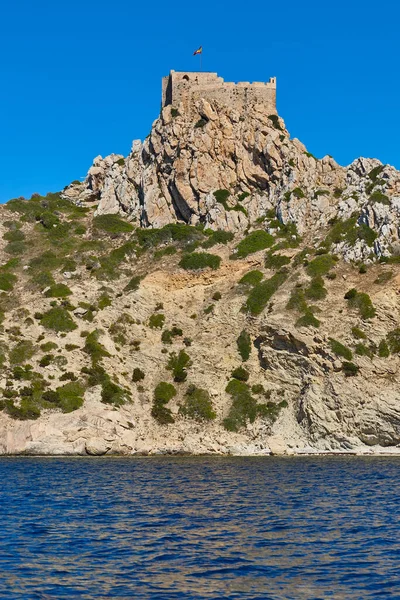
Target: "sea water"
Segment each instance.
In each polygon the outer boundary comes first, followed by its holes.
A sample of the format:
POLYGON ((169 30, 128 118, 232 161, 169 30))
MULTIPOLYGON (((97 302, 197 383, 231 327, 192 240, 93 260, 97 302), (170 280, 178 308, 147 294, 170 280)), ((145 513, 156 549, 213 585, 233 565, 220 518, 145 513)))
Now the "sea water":
POLYGON ((103 599, 251 599, 274 600, 400 598, 400 458, 349 457, 249 458, 210 457, 94 458, 0 458, 0 599, 103 599))

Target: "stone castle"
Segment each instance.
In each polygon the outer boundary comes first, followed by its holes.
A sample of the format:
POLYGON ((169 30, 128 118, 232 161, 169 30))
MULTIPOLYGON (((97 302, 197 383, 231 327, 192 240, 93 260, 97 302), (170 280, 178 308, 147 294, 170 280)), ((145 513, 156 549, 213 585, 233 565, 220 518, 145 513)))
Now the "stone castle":
POLYGON ((169 75, 162 79, 162 107, 172 105, 176 107, 182 102, 186 112, 190 110, 196 100, 203 98, 207 100, 216 100, 222 104, 234 107, 241 113, 245 112, 256 105, 261 105, 268 114, 276 114, 276 78, 272 77, 268 82, 240 82, 236 84, 232 82, 226 82, 217 73, 205 72, 176 72, 171 70, 169 75))

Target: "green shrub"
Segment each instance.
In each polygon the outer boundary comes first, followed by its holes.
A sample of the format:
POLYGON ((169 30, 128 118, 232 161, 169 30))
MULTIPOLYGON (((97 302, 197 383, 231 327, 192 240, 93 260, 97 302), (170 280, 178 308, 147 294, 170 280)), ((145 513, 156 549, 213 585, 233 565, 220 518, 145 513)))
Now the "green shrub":
POLYGON ((112 381, 108 376, 102 384, 101 402, 107 404, 111 404, 115 406, 121 406, 126 403, 127 399, 128 399, 126 390, 125 390, 112 381))
POLYGON ((298 199, 305 198, 305 195, 302 189, 298 187, 294 188, 291 193, 298 199))
POLYGON ((238 195, 238 201, 241 202, 246 199, 246 198, 250 196, 250 193, 248 192, 243 192, 238 195))
POLYGON ((52 354, 45 354, 41 359, 39 362, 39 366, 42 367, 46 367, 51 364, 51 363, 54 359, 54 355, 52 354))
POLYGON ((370 195, 369 200, 372 203, 379 203, 390 206, 391 203, 389 197, 382 192, 378 190, 376 190, 370 195))
POLYGON ((359 328, 358 327, 354 327, 351 329, 353 336, 357 339, 367 339, 367 335, 359 328))
POLYGON ((63 413, 69 413, 80 408, 83 404, 83 397, 85 389, 81 383, 77 382, 70 382, 66 384, 57 388, 56 391, 59 397, 58 405, 61 409, 63 413))
POLYGON ((173 372, 173 378, 175 382, 182 382, 186 380, 187 376, 187 369, 193 364, 189 356, 184 350, 180 350, 179 355, 172 351, 166 368, 173 372))
POLYGON ((312 327, 317 328, 320 326, 320 322, 314 315, 312 311, 308 309, 303 316, 299 318, 296 322, 295 326, 298 327, 312 327))
POLYGON ((164 326, 165 320, 165 315, 160 313, 156 313, 152 315, 151 315, 149 319, 149 324, 150 328, 161 328, 164 326))
POLYGON ((321 300, 325 298, 327 294, 327 290, 324 286, 323 280, 321 276, 315 276, 311 281, 308 287, 304 290, 305 295, 308 299, 317 300, 321 300))
POLYGON ((368 294, 364 293, 357 292, 354 287, 345 294, 344 298, 348 300, 350 307, 357 309, 362 319, 369 319, 374 317, 376 313, 375 309, 368 294))
POLYGON ((5 291, 12 291, 14 285, 17 280, 17 278, 14 274, 6 272, 0 272, 0 290, 5 291))
POLYGON ((368 348, 365 344, 359 343, 355 345, 355 353, 358 355, 362 356, 366 356, 372 359, 373 353, 370 348, 368 348))
POLYGON ((208 235, 208 239, 202 243, 202 248, 209 248, 215 245, 220 244, 226 244, 234 239, 234 234, 231 232, 220 230, 214 231, 210 230, 206 230, 206 234, 208 235))
POLYGON ((47 251, 32 259, 29 264, 33 270, 38 271, 52 271, 62 266, 62 259, 58 257, 55 253, 51 251, 47 251))
POLYGON ((20 365, 28 361, 35 354, 37 350, 33 343, 29 340, 22 340, 15 345, 11 350, 9 355, 10 365, 20 365))
POLYGON ((136 367, 137 368, 134 368, 132 376, 132 381, 136 383, 143 380, 145 377, 145 373, 141 369, 136 367))
POLYGON ((6 232, 3 236, 3 239, 9 242, 20 242, 24 240, 25 240, 25 236, 23 232, 18 229, 14 229, 16 230, 10 230, 6 232))
POLYGON ((254 315, 260 314, 265 308, 270 299, 277 290, 284 282, 287 276, 283 273, 277 273, 271 278, 254 286, 249 293, 248 298, 244 306, 244 310, 249 312, 254 315))
POLYGON ((240 381, 247 381, 249 378, 249 373, 244 367, 240 366, 239 366, 232 372, 231 377, 240 381))
POLYGON ((8 254, 14 255, 18 255, 23 254, 26 250, 26 246, 24 242, 20 241, 12 241, 14 242, 10 242, 4 247, 4 251, 8 254))
POLYGON ((15 406, 12 400, 5 400, 5 410, 12 418, 22 420, 37 420, 40 416, 40 410, 32 399, 27 397, 23 397, 20 402, 20 406, 15 406))
POLYGON ((170 410, 166 405, 172 398, 176 396, 176 391, 175 387, 171 384, 165 382, 161 382, 155 387, 154 394, 153 405, 151 413, 153 417, 161 424, 165 424, 174 423, 174 419, 170 410))
POLYGON ((362 274, 366 274, 367 272, 367 266, 365 264, 361 264, 359 267, 359 273, 362 274))
POLYGON ((171 344, 173 340, 174 337, 179 337, 183 335, 183 330, 174 326, 171 330, 167 329, 163 331, 161 338, 162 342, 165 343, 171 344))
POLYGON ((219 256, 203 252, 199 253, 194 252, 189 254, 185 254, 182 258, 179 264, 183 269, 188 270, 199 270, 203 269, 208 268, 215 270, 219 268, 221 262, 221 258, 219 256))
POLYGON ((53 285, 52 285, 49 290, 46 291, 45 296, 46 297, 50 297, 63 298, 68 296, 72 294, 72 292, 68 286, 62 283, 57 283, 53 285))
POLYGON ((148 249, 157 247, 162 244, 168 244, 172 242, 175 242, 186 245, 190 243, 204 241, 205 233, 198 228, 180 223, 171 223, 159 229, 148 229, 150 228, 136 230, 136 236, 141 247, 148 249))
POLYGON ((291 292, 289 300, 286 306, 287 309, 291 310, 295 310, 298 312, 303 312, 307 311, 307 304, 305 298, 304 291, 299 287, 294 287, 291 292))
POLYGON ((387 343, 392 354, 400 353, 400 328, 396 328, 387 334, 387 343))
POLYGON ((101 215, 94 217, 93 222, 94 228, 103 232, 110 234, 114 234, 127 233, 131 232, 134 228, 132 224, 122 219, 117 215, 113 214, 107 214, 105 215, 101 215))
POLYGON ((70 372, 62 373, 64 374, 60 377, 60 381, 77 381, 77 377, 74 373, 69 371, 70 372))
POLYGON ((283 255, 275 254, 270 251, 266 254, 265 261, 265 268, 277 270, 290 263, 291 258, 283 255))
POLYGON ((208 314, 212 313, 215 307, 215 306, 216 305, 212 304, 210 305, 206 308, 204 309, 204 313, 207 314, 208 314))
POLYGON ((202 118, 200 118, 196 123, 194 126, 196 128, 202 128, 206 125, 208 121, 206 119, 202 118))
POLYGON ((348 361, 352 360, 352 353, 350 349, 338 341, 332 338, 329 338, 329 343, 332 351, 338 356, 340 356, 344 358, 348 361))
POLYGON ((108 294, 107 293, 103 293, 99 298, 97 302, 97 305, 99 310, 103 310, 109 306, 113 305, 112 304, 112 301, 108 294))
POLYGON ((216 418, 216 414, 213 408, 209 393, 204 389, 198 388, 191 384, 186 391, 184 402, 179 408, 179 412, 183 415, 193 419, 199 422, 212 420, 216 418))
POLYGON ((67 332, 72 331, 77 328, 77 326, 68 312, 64 307, 58 306, 59 307, 54 307, 42 315, 41 320, 40 318, 41 325, 47 329, 51 329, 57 332, 67 332))
POLYGON ((238 351, 243 361, 247 361, 249 359, 251 351, 251 338, 249 334, 246 330, 242 330, 238 338, 237 339, 237 343, 238 351))
POLYGON ((237 251, 234 257, 237 258, 243 258, 247 256, 252 253, 254 253, 272 246, 274 239, 270 234, 263 230, 256 230, 249 234, 243 239, 240 242, 237 247, 237 251))
POLYGON ((213 194, 218 203, 224 204, 227 201, 230 196, 230 192, 228 190, 224 189, 218 189, 220 190, 216 190, 213 194))
POLYGON ((308 264, 307 269, 308 274, 312 277, 321 276, 325 275, 332 269, 335 264, 335 261, 331 255, 325 254, 316 257, 308 264))
POLYGON ((228 431, 233 431, 237 432, 241 427, 246 425, 248 421, 253 422, 259 416, 266 418, 273 422, 277 417, 281 409, 287 406, 287 402, 283 401, 277 405, 269 401, 267 404, 258 404, 256 400, 251 396, 249 385, 239 380, 233 379, 228 384, 225 391, 232 396, 232 404, 230 408, 228 416, 224 419, 223 424, 228 431))
POLYGON ((35 274, 35 275, 32 279, 32 283, 36 286, 43 290, 45 288, 51 286, 55 284, 55 281, 51 273, 47 271, 46 271, 35 274))
POLYGON ((381 340, 378 347, 378 353, 379 357, 384 358, 385 358, 389 357, 390 353, 390 350, 386 340, 381 340))
POLYGON ((143 278, 143 276, 135 276, 130 279, 129 283, 125 286, 124 290, 127 291, 136 291, 139 287, 140 283, 143 278))
POLYGON ((388 271, 384 272, 381 272, 375 280, 374 283, 375 284, 381 285, 386 283, 392 279, 393 275, 393 271, 388 271))
POLYGON ((344 361, 342 364, 342 370, 346 377, 355 376, 358 374, 359 370, 360 370, 358 366, 351 362, 344 361))
POLYGON ((268 116, 268 119, 271 120, 272 124, 275 129, 282 130, 282 128, 279 121, 279 116, 275 114, 273 114, 268 116))
POLYGON ((253 286, 261 282, 264 276, 262 272, 258 270, 252 270, 247 273, 239 280, 239 284, 253 286))
POLYGON ((157 259, 161 258, 165 256, 169 256, 173 255, 177 253, 177 248, 174 246, 167 246, 167 247, 156 251, 154 254, 154 258, 157 259))
POLYGON ((178 117, 179 115, 180 117, 180 114, 178 110, 179 109, 173 108, 171 108, 171 116, 174 118, 178 117))
POLYGON ((370 181, 376 182, 378 177, 384 169, 385 165, 378 165, 378 166, 373 168, 368 174, 368 177, 372 180, 370 181))
POLYGON ((84 352, 90 356, 93 365, 96 365, 101 360, 105 357, 110 357, 110 355, 103 345, 98 341, 100 334, 99 330, 94 330, 86 336, 86 340, 83 349, 84 352))

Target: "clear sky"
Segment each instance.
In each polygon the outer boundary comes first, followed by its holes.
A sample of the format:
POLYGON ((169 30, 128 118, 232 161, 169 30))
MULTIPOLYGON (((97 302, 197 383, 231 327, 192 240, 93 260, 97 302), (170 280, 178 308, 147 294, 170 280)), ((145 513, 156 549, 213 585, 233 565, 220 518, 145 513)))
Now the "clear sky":
POLYGON ((199 59, 191 54, 200 45, 204 45, 203 70, 217 71, 227 81, 262 81, 277 76, 278 109, 293 137, 297 137, 318 157, 331 153, 340 164, 347 164, 360 155, 374 157, 400 168, 400 94, 398 29, 400 6, 396 1, 340 0, 325 3, 320 0, 229 2, 212 0, 184 1, 86 0, 21 0, 2 4, 0 11, 0 202, 15 197, 60 190, 71 181, 85 175, 95 156, 113 153, 128 154, 132 140, 145 137, 160 110, 161 78, 171 70, 199 70, 199 59))

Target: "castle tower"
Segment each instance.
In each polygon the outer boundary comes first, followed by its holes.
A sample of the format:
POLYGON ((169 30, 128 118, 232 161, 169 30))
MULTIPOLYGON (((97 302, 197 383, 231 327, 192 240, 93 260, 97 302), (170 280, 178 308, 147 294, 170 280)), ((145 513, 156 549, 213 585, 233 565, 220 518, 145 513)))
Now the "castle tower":
POLYGON ((176 72, 172 70, 169 75, 162 79, 162 107, 170 105, 177 107, 181 101, 186 111, 190 111, 195 101, 201 98, 208 100, 216 100, 222 104, 235 108, 240 112, 246 112, 255 105, 262 106, 267 114, 276 114, 276 78, 272 77, 268 82, 243 82, 237 83, 225 82, 217 73, 207 72, 176 72))

